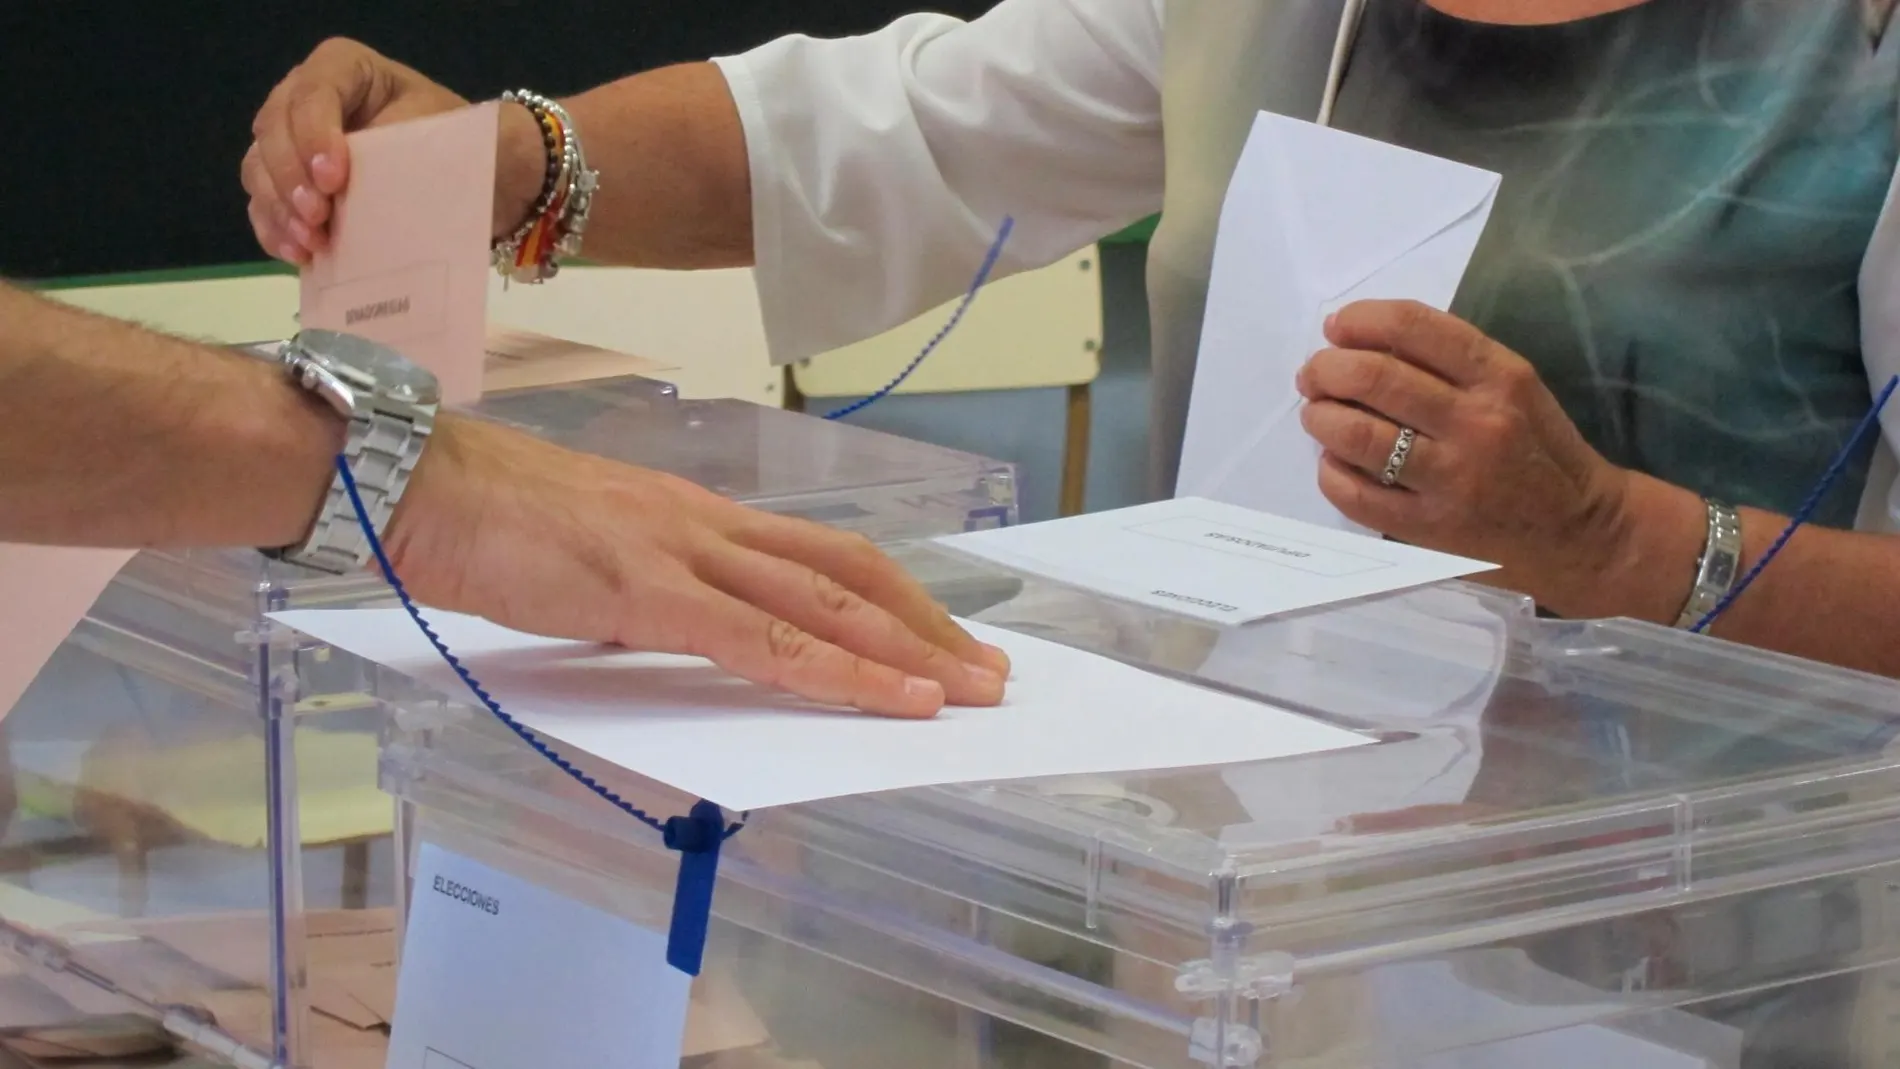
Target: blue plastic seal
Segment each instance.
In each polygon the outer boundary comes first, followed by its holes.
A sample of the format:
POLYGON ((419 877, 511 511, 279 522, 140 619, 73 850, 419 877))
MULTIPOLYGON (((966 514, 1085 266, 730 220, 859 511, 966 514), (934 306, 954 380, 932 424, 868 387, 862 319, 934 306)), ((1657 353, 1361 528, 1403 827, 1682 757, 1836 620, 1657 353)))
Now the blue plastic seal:
POLYGON ((667 847, 681 854, 667 950, 668 964, 689 976, 699 976, 702 967, 720 851, 727 832, 723 811, 715 804, 702 800, 695 804, 690 815, 669 818, 664 829, 664 840, 667 847))

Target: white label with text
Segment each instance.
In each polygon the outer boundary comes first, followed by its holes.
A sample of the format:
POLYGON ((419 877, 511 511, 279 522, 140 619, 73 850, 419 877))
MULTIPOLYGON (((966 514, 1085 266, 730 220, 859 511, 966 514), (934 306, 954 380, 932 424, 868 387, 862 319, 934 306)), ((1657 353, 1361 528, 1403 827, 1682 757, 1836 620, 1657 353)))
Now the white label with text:
POLYGON ((1188 517, 1183 517, 1142 524, 1129 529, 1136 533, 1216 552, 1235 554, 1262 563, 1328 577, 1353 576, 1395 567, 1390 561, 1286 537, 1284 533, 1237 527, 1188 517))
POLYGON ((682 1053, 692 980, 666 963, 666 935, 570 900, 529 881, 426 843, 419 854, 387 1066, 391 1069, 677 1069, 682 1053))

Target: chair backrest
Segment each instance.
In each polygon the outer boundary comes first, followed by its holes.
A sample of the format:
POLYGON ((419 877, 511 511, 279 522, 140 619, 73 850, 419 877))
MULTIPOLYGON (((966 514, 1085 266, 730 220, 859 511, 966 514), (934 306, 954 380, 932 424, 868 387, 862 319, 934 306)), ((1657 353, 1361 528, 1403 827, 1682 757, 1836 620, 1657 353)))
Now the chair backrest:
POLYGON ((673 271, 576 265, 565 269, 552 282, 538 286, 512 285, 505 288, 497 276, 489 294, 490 321, 603 348, 647 357, 678 369, 665 375, 688 398, 734 397, 774 406, 784 405, 783 373, 770 362, 759 305, 750 270, 673 271))
MULTIPOLYGON (((997 281, 980 293, 961 325, 896 393, 932 393, 1067 386, 1092 382, 1099 373, 1102 330, 1102 297, 1099 250, 1092 245, 1053 265, 997 281)), ((884 334, 795 365, 792 376, 801 394, 817 397, 865 396, 887 385, 946 323, 957 302, 951 302, 884 334)))

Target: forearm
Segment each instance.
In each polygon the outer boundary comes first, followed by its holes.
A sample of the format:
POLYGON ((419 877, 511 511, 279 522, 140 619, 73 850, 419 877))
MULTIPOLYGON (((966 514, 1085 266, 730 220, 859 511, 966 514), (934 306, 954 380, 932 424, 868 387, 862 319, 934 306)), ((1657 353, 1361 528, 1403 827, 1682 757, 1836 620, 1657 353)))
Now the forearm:
MULTIPOLYGON (((1709 629, 1711 634, 1737 642, 1893 677, 1900 674, 1900 538, 1805 526, 1709 629)), ((1547 607, 1571 617, 1625 616, 1673 625, 1693 588, 1693 571, 1707 537, 1706 511, 1698 494, 1638 475, 1629 498, 1624 538, 1597 583, 1547 607)), ((1789 518, 1761 510, 1742 509, 1743 574, 1761 560, 1786 527, 1789 518)))
MULTIPOLYGON (((751 197, 746 144, 738 112, 722 73, 710 62, 657 69, 613 82, 562 102, 581 131, 590 166, 599 171, 602 181, 589 219, 583 255, 592 261, 675 269, 750 266, 753 255, 751 197)), ((518 228, 542 189, 547 159, 541 132, 524 107, 503 108, 494 227, 497 238, 518 228)))
POLYGON ((344 424, 267 362, 215 348, 166 337, 114 320, 80 312, 0 284, 0 541, 121 547, 291 544, 303 537, 325 494, 344 424))

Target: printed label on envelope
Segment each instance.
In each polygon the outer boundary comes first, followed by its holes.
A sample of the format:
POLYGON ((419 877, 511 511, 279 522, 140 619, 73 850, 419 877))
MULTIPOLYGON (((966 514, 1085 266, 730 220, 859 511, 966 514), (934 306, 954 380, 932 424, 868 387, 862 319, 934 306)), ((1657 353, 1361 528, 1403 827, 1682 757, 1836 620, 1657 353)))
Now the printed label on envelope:
POLYGON ((399 348, 414 341, 434 338, 448 328, 446 302, 448 285, 446 264, 428 264, 367 278, 349 280, 321 289, 317 298, 324 307, 343 311, 343 330, 356 334, 373 335, 384 344, 399 348))
POLYGON ((527 880, 425 842, 420 850, 387 1065, 391 1069, 586 1069, 677 1069, 684 1051, 692 980, 666 963, 666 936, 567 898, 527 880))
POLYGON ((1282 533, 1251 527, 1238 527, 1184 516, 1130 527, 1131 532, 1216 552, 1231 554, 1278 567, 1289 568, 1319 576, 1344 577, 1395 568, 1394 562, 1286 537, 1282 533))
POLYGON ((343 331, 389 345, 436 374, 446 404, 478 401, 482 392, 498 105, 490 103, 432 117, 350 134, 350 182, 334 208, 330 251, 317 255, 303 272, 300 327, 343 331))

